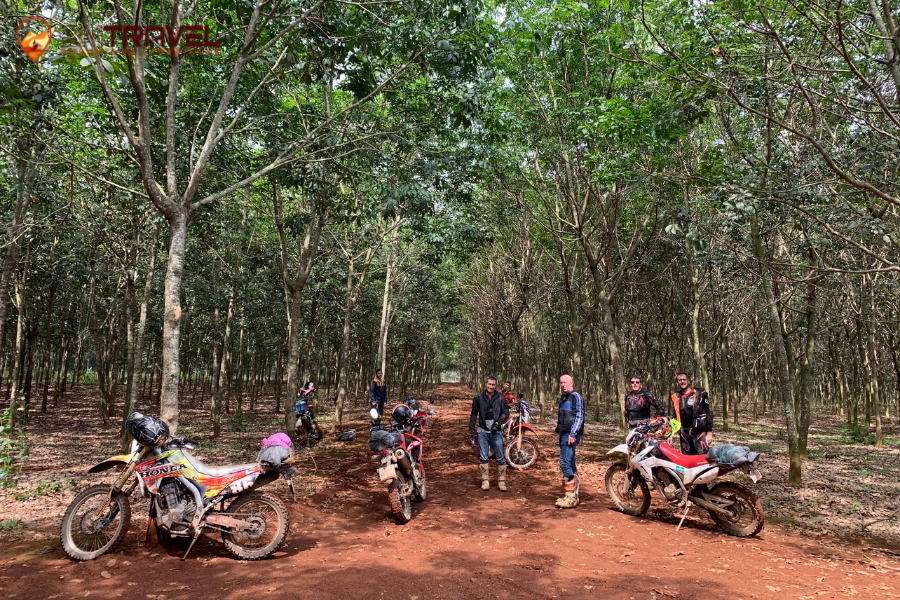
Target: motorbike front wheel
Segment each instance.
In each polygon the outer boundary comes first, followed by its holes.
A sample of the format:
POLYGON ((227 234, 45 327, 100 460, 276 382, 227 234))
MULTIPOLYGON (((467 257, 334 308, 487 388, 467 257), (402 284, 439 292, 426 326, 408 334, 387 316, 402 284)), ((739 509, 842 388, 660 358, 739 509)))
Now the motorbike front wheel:
POLYGON ((322 432, 317 423, 311 424, 304 422, 298 427, 298 432, 301 439, 305 440, 307 447, 312 447, 321 440, 323 436, 322 432))
POLYGON ((610 497, 616 507, 626 514, 633 516, 641 516, 647 512, 651 501, 649 488, 643 478, 636 473, 630 474, 625 463, 615 463, 608 468, 605 478, 605 486, 610 497))
POLYGON ((761 531, 764 525, 764 512, 760 501, 752 491, 740 484, 733 482, 721 482, 712 487, 709 494, 719 496, 733 503, 728 508, 729 514, 723 514, 709 509, 710 516, 719 527, 727 533, 739 537, 752 537, 761 531))
POLYGON ((505 449, 506 462, 513 468, 519 470, 525 470, 534 464, 538 456, 538 448, 536 443, 528 437, 521 438, 521 445, 517 448, 517 440, 511 440, 507 445, 505 449))
POLYGON ((388 488, 389 499, 392 511, 399 525, 404 524, 411 520, 411 500, 409 496, 401 495, 401 490, 406 487, 401 475, 397 478, 391 481, 388 488))
POLYGON ((61 526, 61 538, 62 546, 67 555, 75 560, 81 561, 92 560, 117 547, 124 537, 130 525, 131 515, 130 503, 125 495, 117 491, 111 493, 111 485, 96 485, 88 488, 76 496, 65 512, 61 526))
POLYGON ((248 530, 222 532, 222 537, 226 548, 237 557, 248 560, 256 560, 264 558, 272 553, 285 541, 289 527, 287 511, 282 502, 275 496, 262 492, 254 492, 239 497, 230 504, 225 512, 231 516, 249 522, 253 527, 248 530))

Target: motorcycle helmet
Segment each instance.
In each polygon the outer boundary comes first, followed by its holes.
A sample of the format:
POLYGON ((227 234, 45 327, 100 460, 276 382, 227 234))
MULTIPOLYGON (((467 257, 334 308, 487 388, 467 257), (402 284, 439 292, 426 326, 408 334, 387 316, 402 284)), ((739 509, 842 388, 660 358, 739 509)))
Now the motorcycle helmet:
POLYGON ((649 421, 648 425, 650 432, 650 437, 659 440, 667 439, 673 435, 673 428, 669 419, 665 417, 655 417, 649 421))
POLYGON ((398 404, 392 411, 391 416, 394 422, 403 424, 407 422, 410 418, 412 413, 410 409, 407 405, 403 404, 398 404))

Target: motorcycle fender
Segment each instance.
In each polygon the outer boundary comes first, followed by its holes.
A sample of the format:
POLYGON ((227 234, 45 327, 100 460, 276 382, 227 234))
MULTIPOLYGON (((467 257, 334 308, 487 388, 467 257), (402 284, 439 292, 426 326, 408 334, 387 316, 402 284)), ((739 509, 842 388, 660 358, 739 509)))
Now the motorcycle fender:
POLYGON ((625 454, 627 456, 629 453, 629 447, 625 444, 620 444, 608 452, 607 451, 607 455, 619 453, 625 454))
POLYGON ((709 482, 718 477, 719 473, 718 467, 714 467, 706 471, 697 476, 691 483, 694 485, 704 484, 709 482))
POLYGON ((265 471, 258 476, 251 486, 248 487, 243 493, 254 491, 265 485, 277 480, 280 475, 280 471, 265 471))
POLYGON ((537 434, 536 430, 533 427, 526 423, 522 423, 522 428, 531 432, 537 434))
POLYGON ((123 466, 133 457, 129 454, 127 455, 120 455, 112 457, 92 467, 88 471, 88 473, 98 473, 120 465, 123 466))

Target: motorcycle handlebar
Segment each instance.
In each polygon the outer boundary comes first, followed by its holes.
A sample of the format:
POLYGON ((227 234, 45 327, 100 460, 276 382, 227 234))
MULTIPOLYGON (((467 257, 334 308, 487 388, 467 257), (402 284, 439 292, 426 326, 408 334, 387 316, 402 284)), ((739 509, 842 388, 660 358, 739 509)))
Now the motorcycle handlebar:
POLYGON ((169 438, 167 445, 172 445, 182 447, 187 445, 200 446, 200 442, 192 439, 178 436, 169 438))

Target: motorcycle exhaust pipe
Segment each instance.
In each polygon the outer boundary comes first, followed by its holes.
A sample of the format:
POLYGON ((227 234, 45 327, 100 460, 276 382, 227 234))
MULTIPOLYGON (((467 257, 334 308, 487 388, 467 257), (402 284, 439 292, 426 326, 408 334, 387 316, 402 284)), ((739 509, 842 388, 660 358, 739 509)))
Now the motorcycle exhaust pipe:
POLYGON ((394 456, 396 459, 398 464, 406 475, 412 476, 412 469, 409 458, 406 452, 402 449, 398 449, 394 452, 394 456))

